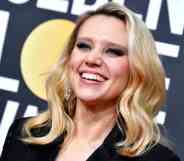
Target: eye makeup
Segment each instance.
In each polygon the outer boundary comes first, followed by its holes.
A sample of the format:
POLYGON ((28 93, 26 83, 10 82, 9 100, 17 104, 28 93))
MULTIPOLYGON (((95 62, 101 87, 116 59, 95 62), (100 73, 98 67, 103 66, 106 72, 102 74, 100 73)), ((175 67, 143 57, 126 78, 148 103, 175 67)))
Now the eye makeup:
POLYGON ((105 52, 108 54, 110 54, 112 56, 122 56, 126 54, 124 50, 117 48, 107 48, 105 52))
POLYGON ((80 49, 91 49, 91 47, 88 43, 81 41, 80 43, 80 41, 76 43, 77 48, 80 49))

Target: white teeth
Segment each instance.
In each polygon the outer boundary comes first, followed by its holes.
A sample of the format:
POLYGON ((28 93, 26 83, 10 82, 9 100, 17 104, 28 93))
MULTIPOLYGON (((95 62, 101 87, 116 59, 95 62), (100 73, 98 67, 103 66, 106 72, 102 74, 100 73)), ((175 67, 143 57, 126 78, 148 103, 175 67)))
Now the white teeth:
POLYGON ((81 77, 82 75, 82 78, 92 80, 97 80, 97 75, 96 74, 88 73, 82 73, 81 77))

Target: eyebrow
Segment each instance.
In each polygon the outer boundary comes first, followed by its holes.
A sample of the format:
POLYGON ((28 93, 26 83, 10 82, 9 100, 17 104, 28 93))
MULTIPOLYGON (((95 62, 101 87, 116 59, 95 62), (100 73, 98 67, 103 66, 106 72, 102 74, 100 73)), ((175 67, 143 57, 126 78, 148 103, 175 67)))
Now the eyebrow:
MULTIPOLYGON (((120 44, 115 43, 110 41, 105 41, 107 40, 103 41, 103 43, 107 44, 108 46, 112 46, 117 47, 124 52, 128 54, 128 48, 127 47, 120 44)), ((87 37, 78 37, 76 42, 79 41, 87 41, 93 43, 93 40, 91 38, 87 37)))

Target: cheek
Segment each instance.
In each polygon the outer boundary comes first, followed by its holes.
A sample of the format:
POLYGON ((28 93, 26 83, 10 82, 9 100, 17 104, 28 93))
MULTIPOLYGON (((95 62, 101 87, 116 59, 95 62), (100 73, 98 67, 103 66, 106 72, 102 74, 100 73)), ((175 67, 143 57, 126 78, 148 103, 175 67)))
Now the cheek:
POLYGON ((76 72, 77 72, 77 67, 78 69, 77 65, 78 67, 77 63, 78 65, 77 61, 78 62, 72 54, 71 56, 68 64, 68 68, 69 74, 68 72, 69 76, 68 74, 71 85, 72 84, 73 84, 71 80, 73 80, 76 72))
POLYGON ((69 68, 73 70, 77 70, 81 64, 84 58, 84 55, 79 53, 79 52, 74 49, 71 54, 70 60, 69 63, 69 68))
POLYGON ((124 80, 128 79, 129 73, 129 65, 128 61, 123 61, 121 62, 117 62, 113 64, 115 65, 112 65, 111 72, 112 76, 113 74, 114 79, 124 79, 124 80))
POLYGON ((77 57, 75 53, 72 53, 70 58, 69 65, 69 69, 71 70, 75 70, 76 69, 78 65, 80 60, 79 61, 79 57, 77 57))

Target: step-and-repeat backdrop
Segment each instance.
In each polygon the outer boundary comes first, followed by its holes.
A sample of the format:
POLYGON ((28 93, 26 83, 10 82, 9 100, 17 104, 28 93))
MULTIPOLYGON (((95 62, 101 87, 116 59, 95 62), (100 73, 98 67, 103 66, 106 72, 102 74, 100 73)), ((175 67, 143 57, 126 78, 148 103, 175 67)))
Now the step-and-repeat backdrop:
MULTIPOLYGON (((75 25, 74 22, 79 15, 87 10, 95 9, 109 0, 0 0, 0 154, 9 127, 15 118, 31 116, 35 115, 40 111, 44 110, 47 106, 45 99, 44 82, 48 69, 55 63, 59 56, 67 38, 75 25)), ((113 0, 116 2, 127 5, 130 8, 135 11, 138 16, 144 20, 147 26, 152 32, 156 42, 156 46, 166 71, 167 76, 165 77, 167 92, 167 101, 163 109, 156 118, 159 124, 164 125, 169 138, 175 145, 176 150, 179 156, 184 159, 184 126, 183 122, 184 110, 184 98, 183 94, 184 88, 184 32, 184 0, 141 0, 137 1, 133 0, 113 0)))

